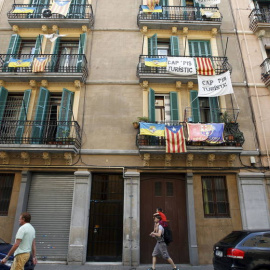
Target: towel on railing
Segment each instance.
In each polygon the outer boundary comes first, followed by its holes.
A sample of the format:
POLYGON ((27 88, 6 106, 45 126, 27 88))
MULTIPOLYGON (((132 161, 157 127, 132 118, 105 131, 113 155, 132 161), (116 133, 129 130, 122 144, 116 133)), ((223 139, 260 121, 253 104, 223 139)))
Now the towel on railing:
POLYGON ((54 0, 54 1, 51 8, 51 12, 54 13, 60 14, 64 16, 66 16, 68 14, 71 2, 71 0, 54 0))
POLYGON ((206 17, 207 18, 216 19, 220 19, 221 17, 221 15, 219 11, 217 10, 204 9, 200 9, 201 15, 206 17))
POLYGON ((36 57, 33 62, 32 71, 33 72, 44 72, 45 70, 46 65, 48 61, 48 58, 46 57, 36 57))
POLYGON ((159 0, 148 0, 147 3, 147 7, 148 5, 149 9, 154 10, 155 6, 155 5, 159 5, 159 0))
POLYGON ((197 57, 196 57, 197 73, 199 75, 207 75, 212 76, 210 75, 215 75, 215 70, 214 70, 211 58, 197 57))

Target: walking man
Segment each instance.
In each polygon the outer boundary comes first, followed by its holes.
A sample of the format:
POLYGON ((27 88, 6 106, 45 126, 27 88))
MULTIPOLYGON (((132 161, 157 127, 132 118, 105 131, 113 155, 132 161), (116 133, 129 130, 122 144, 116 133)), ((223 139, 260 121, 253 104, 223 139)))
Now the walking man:
POLYGON ((161 257, 169 262, 173 268, 173 270, 180 270, 176 268, 176 266, 173 261, 170 257, 168 252, 166 242, 165 244, 163 236, 164 232, 164 229, 159 223, 161 219, 161 217, 160 215, 156 215, 154 218, 154 222, 155 224, 154 228, 156 228, 152 233, 151 231, 150 236, 155 237, 157 241, 152 254, 152 267, 147 270, 155 270, 157 256, 161 256, 161 257))
POLYGON ((34 227, 30 224, 31 219, 31 215, 30 214, 25 212, 20 215, 19 221, 20 227, 16 235, 16 239, 14 244, 10 250, 7 255, 0 263, 5 264, 11 255, 14 253, 14 259, 13 263, 11 267, 11 270, 23 270, 26 263, 29 260, 31 251, 32 251, 33 261, 34 264, 37 264, 36 253, 35 235, 35 231, 34 227))

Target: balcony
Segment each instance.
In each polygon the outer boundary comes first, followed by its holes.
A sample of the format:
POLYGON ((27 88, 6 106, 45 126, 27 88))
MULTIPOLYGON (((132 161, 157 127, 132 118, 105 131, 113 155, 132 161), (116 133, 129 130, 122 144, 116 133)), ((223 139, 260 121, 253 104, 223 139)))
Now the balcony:
POLYGON ((263 63, 260 65, 261 69, 261 78, 263 82, 264 82, 267 87, 270 85, 270 58, 266 58, 268 59, 265 59, 263 63))
POLYGON ((150 29, 170 29, 173 27, 177 27, 181 29, 184 27, 187 27, 191 30, 195 30, 208 31, 214 28, 220 29, 221 24, 222 20, 222 16, 219 12, 219 8, 215 7, 200 8, 198 7, 174 6, 162 6, 162 13, 151 13, 143 12, 141 5, 137 19, 137 24, 141 30, 143 26, 147 26, 150 29))
POLYGON ((250 23, 249 24, 249 28, 254 32, 261 30, 266 30, 270 29, 270 10, 266 9, 253 9, 250 15, 249 16, 250 23))
POLYGON ((1 151, 7 151, 5 152, 15 151, 42 152, 46 151, 49 152, 72 152, 77 153, 81 147, 81 142, 80 127, 76 121, 19 121, 12 120, 8 121, 2 121, 0 128, 0 147, 1 151))
MULTIPOLYGON (((65 81, 66 82, 74 82, 74 80, 79 80, 85 82, 88 75, 87 61, 84 54, 42 54, 38 55, 26 54, 0 54, 0 75, 3 80, 10 82, 36 80, 48 79, 53 82, 65 81), (33 72, 33 68, 37 67, 36 64, 36 58, 41 58, 45 61, 44 66, 40 72, 33 72), (11 58, 18 60, 14 65, 19 66, 26 65, 29 61, 28 67, 8 67, 11 61, 11 58)), ((38 64, 42 66, 42 62, 38 64)))
POLYGON ((88 4, 83 5, 73 4, 70 5, 69 13, 66 17, 60 14, 53 13, 50 17, 45 13, 50 9, 52 5, 50 4, 45 5, 43 4, 13 4, 12 9, 7 13, 8 21, 11 26, 16 25, 20 27, 26 27, 33 28, 33 24, 37 28, 45 24, 50 27, 53 25, 58 25, 59 27, 74 28, 79 28, 85 25, 89 27, 94 24, 94 18, 93 14, 92 5, 88 4), (34 8, 34 13, 13 13, 15 9, 19 9, 20 8, 34 8))
MULTIPOLYGON (((172 74, 167 71, 166 67, 150 67, 145 65, 145 58, 165 58, 168 56, 150 55, 140 55, 139 59, 139 63, 137 67, 137 76, 141 82, 145 80, 148 80, 149 82, 156 83, 174 83, 180 79, 182 83, 186 83, 189 81, 197 82, 197 75, 179 76, 172 74)), ((215 71, 216 75, 223 73, 227 71, 231 71, 232 69, 231 65, 228 62, 228 58, 226 57, 217 57, 211 56, 213 57, 206 57, 211 59, 212 60, 212 64, 215 71)), ((189 56, 181 56, 181 58, 184 57, 191 57, 189 56)))
MULTIPOLYGON (((226 121, 224 124, 224 130, 223 134, 224 142, 220 144, 212 144, 205 141, 200 142, 196 142, 188 141, 188 133, 187 122, 181 122, 173 121, 165 122, 165 124, 172 125, 182 125, 184 129, 184 134, 186 139, 187 153, 203 153, 207 154, 211 153, 222 154, 236 154, 241 153, 243 145, 245 141, 243 133, 239 129, 239 124, 236 122, 239 110, 235 109, 217 109, 216 111, 220 117, 219 122, 226 121)), ((136 145, 138 146, 140 153, 146 153, 165 154, 166 148, 166 144, 165 137, 159 137, 144 135, 137 134, 136 139, 136 145)), ((191 108, 185 108, 185 119, 190 122, 192 122, 191 112, 191 108)), ((210 109, 208 109, 203 112, 201 110, 201 114, 211 114, 210 109)), ((203 115, 200 116, 203 118, 203 115)))

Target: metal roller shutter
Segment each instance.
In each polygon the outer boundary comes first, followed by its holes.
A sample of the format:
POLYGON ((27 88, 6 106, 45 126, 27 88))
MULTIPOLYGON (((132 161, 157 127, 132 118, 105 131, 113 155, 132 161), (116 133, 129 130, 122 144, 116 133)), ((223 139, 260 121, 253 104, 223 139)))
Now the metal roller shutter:
POLYGON ((33 174, 31 183, 27 210, 32 216, 31 224, 36 228, 36 239, 37 255, 39 259, 48 260, 66 260, 67 258, 69 238, 71 214, 73 196, 74 182, 74 174, 57 174, 33 174))

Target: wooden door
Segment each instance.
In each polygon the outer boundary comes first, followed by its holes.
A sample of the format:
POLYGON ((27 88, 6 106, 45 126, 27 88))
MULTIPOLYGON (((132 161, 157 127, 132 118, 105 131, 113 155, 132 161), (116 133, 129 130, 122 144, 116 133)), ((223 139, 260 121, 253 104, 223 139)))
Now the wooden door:
MULTIPOLYGON (((141 190, 140 211, 141 215, 140 228, 140 257, 141 263, 149 264, 152 260, 152 252, 156 243, 155 239, 149 236, 150 232, 153 231, 153 214, 157 207, 161 207, 169 222, 173 235, 173 242, 167 247, 171 258, 173 259, 175 263, 189 263, 188 238, 186 203, 186 183, 184 175, 174 174, 145 174, 141 176, 141 190)), ((163 259, 158 259, 158 263, 165 263, 163 259)))

